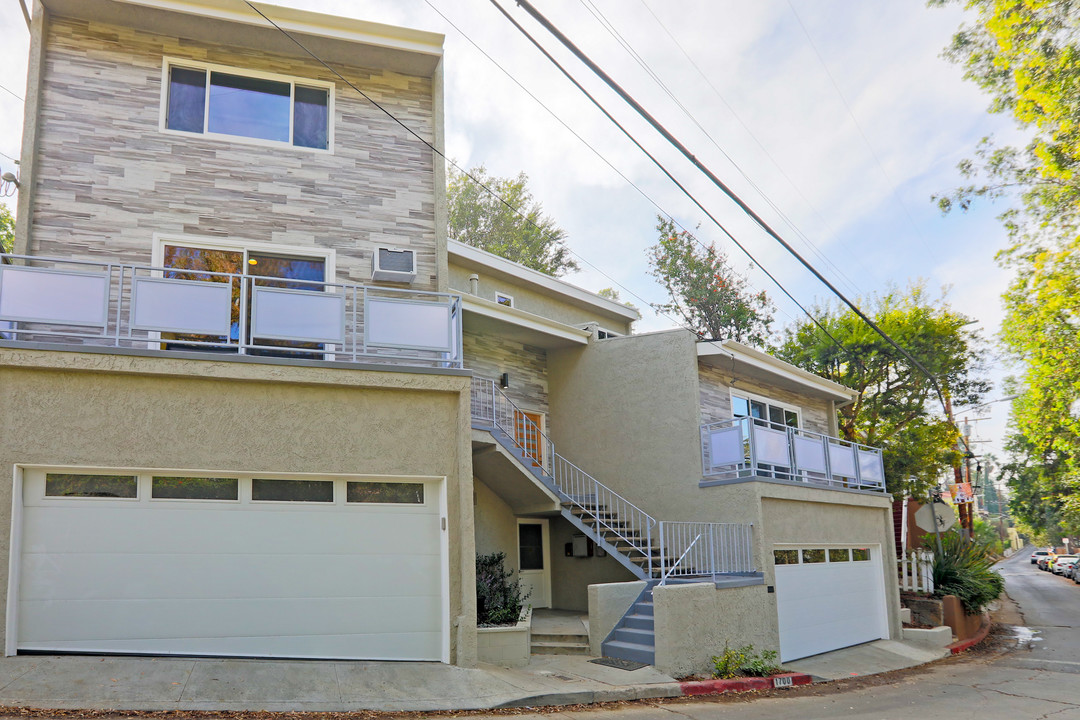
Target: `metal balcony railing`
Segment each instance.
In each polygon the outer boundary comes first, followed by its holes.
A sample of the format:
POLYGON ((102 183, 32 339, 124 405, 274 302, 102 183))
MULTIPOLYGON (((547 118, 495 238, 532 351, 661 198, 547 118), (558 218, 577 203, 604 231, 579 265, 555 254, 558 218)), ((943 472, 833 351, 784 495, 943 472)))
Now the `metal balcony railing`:
POLYGON ((638 563, 644 577, 665 579, 676 576, 712 576, 735 573, 753 573, 752 525, 747 523, 673 522, 658 520, 556 452, 554 444, 528 416, 505 395, 493 380, 474 377, 472 383, 472 421, 477 425, 498 430, 505 434, 539 474, 548 479, 558 492, 561 500, 571 508, 571 514, 587 517, 594 540, 604 539, 626 549, 624 553, 638 563))
POLYGON ((755 418, 743 417, 704 425, 700 427, 703 473, 706 478, 723 480, 754 477, 764 477, 822 485, 885 492, 885 482, 881 449, 859 444, 814 432, 755 418))
POLYGON ((461 300, 459 295, 230 273, 0 254, 0 339, 67 345, 71 344, 276 357, 322 361, 369 362, 447 368, 462 368, 461 300))

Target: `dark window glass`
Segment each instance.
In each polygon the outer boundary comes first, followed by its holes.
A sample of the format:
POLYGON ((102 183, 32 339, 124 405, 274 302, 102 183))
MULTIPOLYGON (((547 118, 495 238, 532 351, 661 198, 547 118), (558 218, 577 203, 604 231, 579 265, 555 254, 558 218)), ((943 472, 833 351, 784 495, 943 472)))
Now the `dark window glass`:
POLYGON ((293 144, 297 146, 324 149, 328 149, 328 129, 329 125, 328 108, 328 90, 298 86, 294 87, 293 131, 293 144))
POLYGON ((137 480, 136 476, 67 474, 59 474, 47 473, 46 478, 45 495, 51 497, 89 497, 112 498, 137 498, 137 480))
POLYGON ((349 481, 347 485, 347 494, 346 501, 350 503, 397 503, 424 504, 424 486, 420 483, 389 483, 367 482, 355 482, 349 481))
POLYGON ((784 422, 788 427, 798 428, 799 426, 797 413, 791 411, 785 410, 784 413, 784 422))
POLYGON ((238 500, 238 480, 234 478, 180 477, 154 477, 152 481, 152 497, 158 499, 213 500, 238 500))
POLYGON ((870 557, 868 548, 852 548, 852 557, 853 561, 869 561, 870 557))
POLYGON ((178 67, 170 67, 169 92, 167 110, 167 129, 200 133, 204 131, 205 98, 206 92, 206 70, 178 67))
POLYGON ((794 564, 798 564, 799 559, 798 550, 792 549, 786 549, 784 550, 774 550, 774 564, 779 565, 794 564))
POLYGON ((755 418, 760 419, 766 419, 767 413, 767 406, 762 402, 751 400, 750 405, 751 411, 750 415, 755 418))
POLYGON ((543 560, 542 525, 533 523, 524 523, 519 525, 519 557, 521 570, 542 570, 544 566, 543 560))
POLYGON ((850 559, 849 554, 849 550, 845 548, 846 549, 829 549, 828 552, 829 562, 848 562, 850 559))
POLYGON ((780 425, 784 425, 784 409, 773 406, 769 406, 768 410, 769 420, 780 425))
POLYGON ((817 563, 824 563, 826 559, 825 550, 823 549, 804 549, 802 552, 802 560, 804 564, 817 563))
POLYGON ((252 479, 252 500, 265 501, 310 502, 330 503, 334 502, 333 491, 333 481, 315 481, 268 479, 252 479))
POLYGON ((211 73, 211 79, 209 99, 208 130, 212 132, 285 142, 290 141, 290 105, 291 83, 233 75, 216 71, 211 73))

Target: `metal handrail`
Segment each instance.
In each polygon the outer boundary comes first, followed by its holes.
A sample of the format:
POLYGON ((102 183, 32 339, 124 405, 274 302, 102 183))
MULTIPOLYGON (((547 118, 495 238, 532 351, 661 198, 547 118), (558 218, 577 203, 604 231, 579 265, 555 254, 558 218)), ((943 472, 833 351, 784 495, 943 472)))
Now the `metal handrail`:
POLYGON ((667 523, 659 521, 617 492, 608 487, 557 452, 553 441, 490 379, 473 377, 471 390, 473 419, 499 430, 508 437, 527 459, 532 458, 541 474, 550 480, 557 490, 561 500, 588 513, 598 529, 602 528, 644 556, 646 577, 654 576, 653 541, 659 540, 661 564, 656 570, 662 573, 668 549, 687 555, 694 543, 683 548, 684 537, 677 533, 668 536, 663 530, 665 526, 678 529, 685 525, 706 528, 705 535, 712 539, 708 557, 703 559, 705 574, 715 575, 727 572, 753 572, 752 554, 749 548, 751 525, 727 523, 667 523), (537 458, 519 437, 518 430, 526 440, 536 437, 541 457, 537 458), (729 540, 739 546, 727 550, 728 557, 716 553, 716 546, 729 540), (677 540, 675 548, 670 545, 673 539, 677 540))

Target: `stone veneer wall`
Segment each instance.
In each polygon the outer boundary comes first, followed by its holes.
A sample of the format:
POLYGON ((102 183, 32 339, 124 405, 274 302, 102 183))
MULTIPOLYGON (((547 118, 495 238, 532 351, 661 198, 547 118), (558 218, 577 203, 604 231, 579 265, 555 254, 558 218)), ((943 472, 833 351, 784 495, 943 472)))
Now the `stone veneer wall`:
MULTIPOLYGON (((548 412, 548 383, 546 350, 496 336, 465 331, 463 335, 463 347, 464 365, 479 377, 496 380, 504 373, 510 373, 510 387, 503 391, 521 410, 541 413, 546 416, 548 412)), ((546 418, 548 425, 545 430, 550 436, 550 418, 546 418)))
MULTIPOLYGON (((336 249, 338 280, 369 283, 373 248, 385 244, 416 249, 418 273, 413 288, 437 289, 434 167, 432 151, 345 84, 336 81, 333 154, 283 147, 268 147, 221 139, 159 131, 163 57, 187 58, 223 65, 333 82, 336 78, 314 61, 154 34, 111 25, 54 17, 48 29, 33 202, 34 210, 29 250, 32 254, 149 264, 154 232, 336 249)), ((426 139, 434 140, 433 81, 375 69, 339 68, 344 75, 426 139)))
MULTIPOLYGON (((772 399, 784 404, 796 406, 801 409, 803 428, 809 430, 826 434, 833 434, 829 420, 829 403, 825 400, 815 399, 787 390, 755 383, 751 380, 739 377, 736 382, 736 390, 772 399)), ((731 374, 714 367, 699 363, 698 367, 701 419, 702 425, 732 418, 731 399, 731 374)))

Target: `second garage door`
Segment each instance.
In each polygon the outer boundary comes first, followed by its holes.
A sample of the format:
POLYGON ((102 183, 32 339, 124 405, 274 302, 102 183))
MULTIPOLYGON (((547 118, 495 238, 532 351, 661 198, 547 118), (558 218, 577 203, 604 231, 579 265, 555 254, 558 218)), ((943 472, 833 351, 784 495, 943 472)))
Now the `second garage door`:
POLYGON ((40 651, 448 661, 448 623, 446 533, 441 526, 443 495, 442 481, 290 478, 270 476, 194 476, 178 473, 48 471, 28 469, 23 472, 21 567, 18 576, 17 649, 40 651))
POLYGON ((784 662, 866 642, 888 637, 888 625, 879 547, 803 547, 778 547, 774 550, 775 572, 780 642, 780 660, 784 662))

